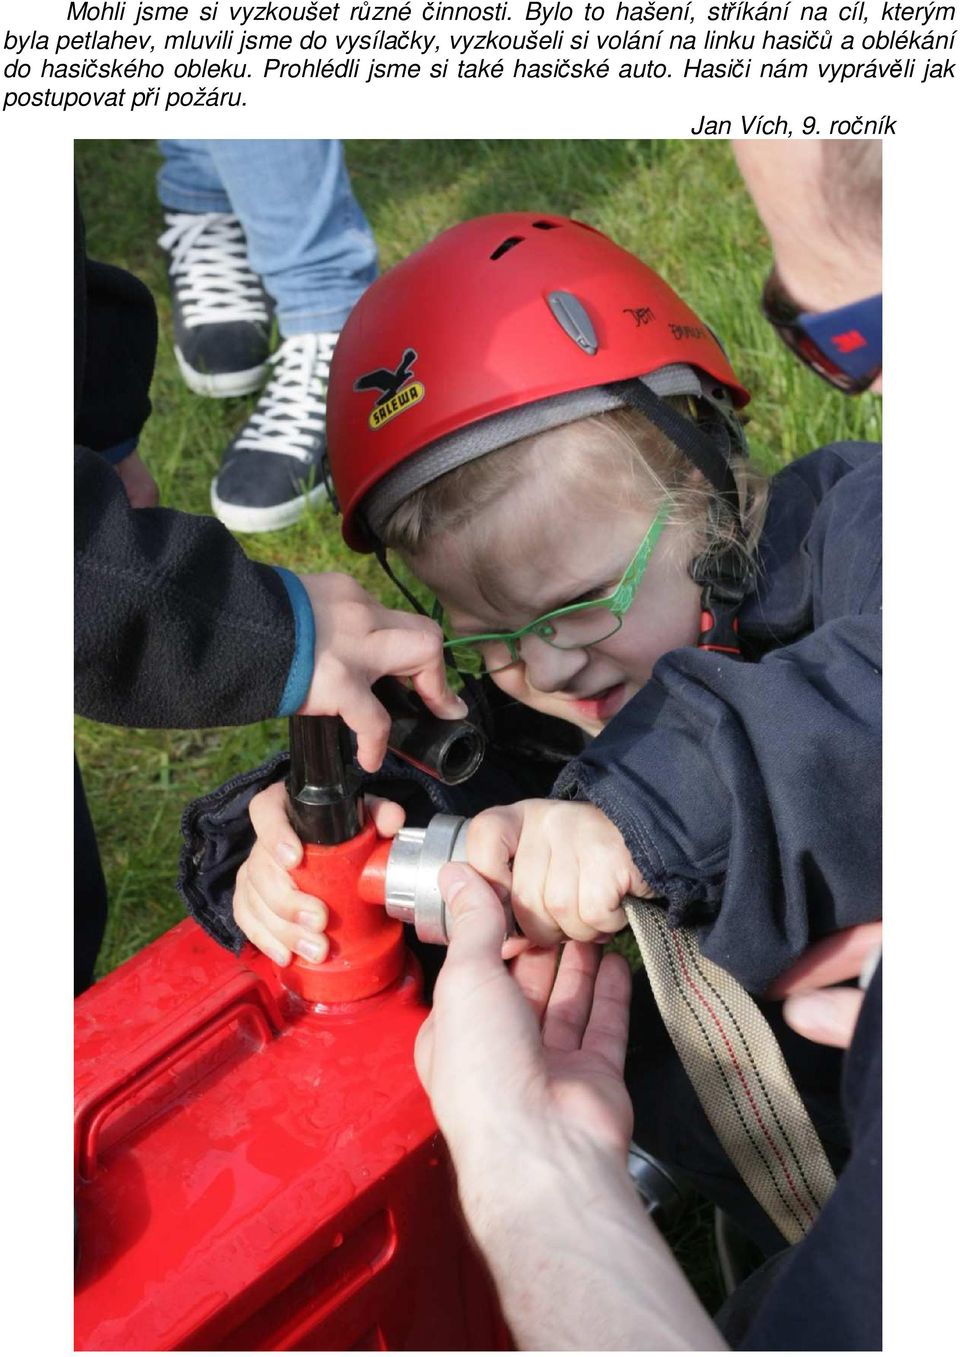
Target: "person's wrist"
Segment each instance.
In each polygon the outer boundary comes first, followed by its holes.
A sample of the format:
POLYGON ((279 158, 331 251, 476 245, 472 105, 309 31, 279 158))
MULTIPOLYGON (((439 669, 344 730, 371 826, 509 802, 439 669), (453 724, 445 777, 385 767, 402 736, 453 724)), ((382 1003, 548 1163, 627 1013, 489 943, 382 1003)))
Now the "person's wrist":
POLYGON ((486 1130, 477 1126, 474 1133, 451 1145, 461 1202, 471 1229, 482 1248, 501 1248, 505 1240, 528 1237, 546 1227, 548 1233, 559 1212, 576 1217, 601 1195, 623 1200, 629 1208, 635 1200, 624 1157, 612 1147, 601 1146, 590 1137, 554 1127, 547 1120, 519 1119, 486 1130))
POLYGON ((489 1267, 506 1318, 518 1349, 540 1350, 719 1350, 725 1345, 640 1202, 619 1149, 565 1128, 559 1138, 553 1133, 541 1147, 533 1139, 507 1159, 492 1153, 462 1163, 457 1182, 467 1223, 489 1267))
POLYGON ((120 465, 124 461, 137 452, 139 441, 138 437, 134 436, 127 439, 106 449, 101 450, 99 455, 115 467, 120 465))
POLYGON ((301 709, 309 695, 315 671, 316 628, 312 600, 303 578, 283 567, 273 567, 284 583, 291 609, 294 631, 293 651, 284 688, 276 714, 281 717, 293 715, 301 709))

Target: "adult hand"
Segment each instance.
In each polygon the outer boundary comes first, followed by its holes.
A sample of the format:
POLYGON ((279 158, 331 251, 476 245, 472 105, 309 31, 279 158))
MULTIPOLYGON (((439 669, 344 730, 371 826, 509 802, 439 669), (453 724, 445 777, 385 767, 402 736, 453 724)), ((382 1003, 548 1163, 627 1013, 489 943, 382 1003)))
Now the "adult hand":
POLYGON ((816 943, 791 967, 777 979, 767 992, 769 998, 785 998, 784 1019, 794 1030, 813 1041, 844 1048, 850 1045, 864 996, 864 989, 837 986, 839 982, 863 975, 876 963, 882 941, 882 922, 851 927, 816 943))
POLYGON ((568 943, 557 968, 557 948, 527 950, 517 957, 510 971, 502 965, 503 909, 492 888, 465 864, 447 864, 440 873, 440 883, 452 922, 452 938, 434 993, 433 1009, 418 1035, 415 1054, 418 1073, 432 1101, 437 1119, 455 1153, 467 1157, 484 1135, 477 1130, 493 1119, 511 1135, 540 1143, 546 1135, 586 1139, 625 1160, 632 1123, 631 1105, 622 1075, 627 1037, 631 977, 625 959, 585 943, 568 943))
POLYGON ((122 481, 130 506, 135 509, 156 507, 159 503, 159 490, 152 475, 138 454, 134 451, 113 467, 122 481))
POLYGON ((585 943, 568 942, 557 969, 555 949, 525 951, 508 971, 500 959, 504 912, 494 890, 466 864, 448 864, 439 875, 451 925, 451 943, 434 991, 434 1006, 417 1039, 416 1064, 453 1157, 465 1217, 487 1261, 517 1348, 535 1350, 719 1350, 725 1346, 641 1204, 626 1171, 626 1151, 633 1115, 622 1077, 630 988, 629 970, 622 958, 585 943))
POLYGON ((358 736, 357 760, 364 769, 373 773, 380 767, 386 752, 391 718, 370 690, 374 682, 385 675, 410 678, 415 690, 436 717, 459 720, 467 714, 466 704, 448 687, 440 627, 432 619, 383 607, 347 574, 333 573, 300 575, 313 609, 316 635, 314 673, 301 715, 340 715, 358 736))

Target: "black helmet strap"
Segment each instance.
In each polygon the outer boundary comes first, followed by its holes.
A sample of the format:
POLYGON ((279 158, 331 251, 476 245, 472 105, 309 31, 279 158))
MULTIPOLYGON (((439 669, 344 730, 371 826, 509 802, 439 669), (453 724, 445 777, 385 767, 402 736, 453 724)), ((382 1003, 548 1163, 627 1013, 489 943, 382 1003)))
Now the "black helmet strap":
POLYGON ((714 410, 714 425, 708 430, 682 415, 654 393, 640 378, 607 384, 607 388, 621 399, 624 405, 637 410, 659 429, 713 486, 733 511, 738 522, 740 518, 740 503, 737 485, 730 466, 730 456, 733 450, 729 425, 718 409, 714 410))
MULTIPOLYGON (((608 385, 627 406, 639 411, 674 444, 681 453, 710 483, 733 512, 738 526, 742 526, 739 492, 730 462, 735 450, 730 423, 718 407, 711 407, 712 419, 709 428, 686 418, 659 397, 639 378, 608 385)), ((724 550, 704 553, 691 563, 690 575, 701 587, 701 630, 698 641, 698 648, 737 655, 741 653, 737 615, 742 601, 752 584, 753 574, 743 547, 731 546, 724 550)))
MULTIPOLYGON (((488 738, 492 738, 493 726, 489 703, 484 692, 483 683, 475 676, 451 666, 461 679, 471 711, 471 719, 480 724, 483 732, 488 738)), ((443 621, 438 600, 433 611, 429 612, 400 578, 389 563, 386 547, 378 538, 374 538, 374 552, 379 564, 388 577, 411 605, 416 612, 435 621, 443 621)))

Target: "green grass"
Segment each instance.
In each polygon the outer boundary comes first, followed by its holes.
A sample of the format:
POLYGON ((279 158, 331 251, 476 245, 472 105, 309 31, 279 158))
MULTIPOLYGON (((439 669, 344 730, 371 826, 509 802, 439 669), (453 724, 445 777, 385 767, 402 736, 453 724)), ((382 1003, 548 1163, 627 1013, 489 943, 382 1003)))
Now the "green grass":
MULTIPOLYGON (((852 402, 830 391, 787 355, 759 315, 756 296, 769 259, 764 236, 726 145, 700 142, 588 141, 398 142, 349 142, 348 158, 356 192, 375 231, 385 268, 449 224, 485 212, 527 209, 576 215, 606 231, 660 270, 722 336, 742 381, 755 392, 749 431, 752 449, 763 466, 772 471, 824 441, 841 437, 879 437, 879 404, 871 397, 852 402)), ((255 762, 284 741, 283 722, 268 722, 245 729, 169 732, 118 729, 77 722, 77 743, 110 894, 110 919, 98 971, 110 970, 182 916, 175 890, 180 816, 185 802, 255 762)), ((164 226, 153 185, 160 158, 153 142, 77 142, 76 163, 91 255, 127 267, 146 281, 159 302, 161 339, 152 393, 154 412, 142 439, 142 452, 158 481, 164 504, 195 512, 209 512, 209 489, 222 449, 253 407, 255 399, 216 401, 193 396, 183 385, 173 359, 163 258, 155 243, 164 226)), ((297 569, 347 569, 390 604, 399 600, 370 557, 353 557, 342 544, 334 514, 320 507, 287 531, 243 539, 250 555, 297 569)))
MULTIPOLYGON (((587 141, 404 142, 364 141, 347 145, 354 186, 376 235, 385 268, 449 224, 485 212, 527 209, 575 215, 604 230, 660 271, 723 338, 739 376, 754 393, 749 431, 752 450, 770 472, 823 442, 845 437, 878 439, 881 413, 874 397, 851 402, 832 392, 787 355, 759 315, 756 297, 769 261, 764 235, 725 145, 701 142, 587 141)), ((260 760, 285 740, 284 722, 265 722, 249 728, 182 732, 115 729, 77 720, 77 746, 107 878, 111 910, 98 973, 109 971, 183 916, 175 890, 181 810, 186 802, 260 760)), ((152 393, 154 412, 140 447, 160 486, 163 504, 194 512, 209 512, 209 486, 223 449, 256 400, 213 401, 193 396, 183 385, 173 359, 163 259, 154 242, 164 227, 152 184, 160 157, 152 142, 77 142, 76 163, 91 255, 129 268, 147 282, 159 302, 161 339, 152 393)), ((400 602, 371 559, 352 556, 342 544, 334 514, 321 507, 285 532, 243 539, 250 555, 299 570, 346 569, 393 606, 400 602)), ((711 1215, 703 1207, 684 1222, 671 1242, 706 1304, 720 1301, 707 1237, 711 1215)))

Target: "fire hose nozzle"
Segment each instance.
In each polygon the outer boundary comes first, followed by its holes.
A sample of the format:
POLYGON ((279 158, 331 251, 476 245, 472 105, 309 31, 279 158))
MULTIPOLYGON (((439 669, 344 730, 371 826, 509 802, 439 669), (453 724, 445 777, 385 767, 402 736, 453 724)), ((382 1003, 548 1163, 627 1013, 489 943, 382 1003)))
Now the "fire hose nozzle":
MULTIPOLYGON (((428 831, 406 831, 400 839, 416 839, 415 845, 401 845, 397 858, 408 862, 396 892, 414 891, 399 913, 366 907, 386 904, 387 857, 394 844, 378 843, 375 828, 364 812, 359 771, 355 768, 350 732, 340 717, 294 716, 290 719, 291 764, 287 782, 290 821, 304 845, 304 858, 291 875, 298 889, 323 899, 327 907, 328 955, 321 963, 297 957, 284 970, 284 984, 312 1002, 349 1002, 380 993, 402 973, 404 964, 403 931, 398 919, 411 918, 420 936, 436 942, 447 941, 444 910, 435 875, 453 852, 453 839, 440 822, 451 822, 458 830, 464 821, 454 817, 437 817, 428 831)), ((376 693, 391 713, 391 747, 409 761, 447 783, 461 782, 475 770, 483 756, 483 735, 467 721, 441 721, 431 717, 418 697, 393 679, 382 679, 376 693)))
MULTIPOLYGON (((382 889, 386 912, 390 917, 413 925, 420 941, 445 946, 449 941, 446 907, 439 890, 438 877, 441 867, 450 861, 466 861, 466 843, 469 820, 458 816, 439 814, 432 818, 425 828, 404 828, 398 832, 387 854, 382 889)), ((505 938, 514 935, 517 931, 510 907, 505 904, 506 921, 505 938)))

